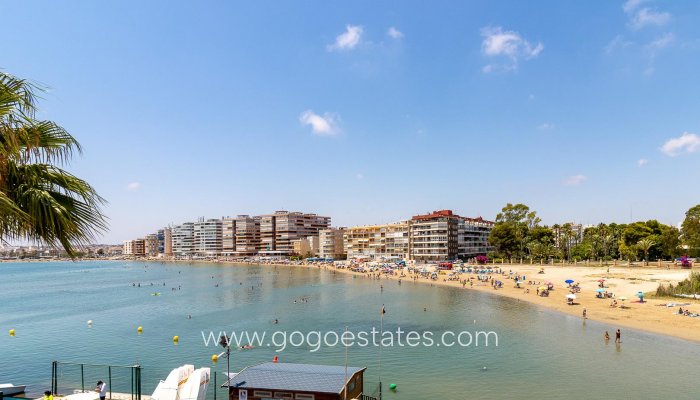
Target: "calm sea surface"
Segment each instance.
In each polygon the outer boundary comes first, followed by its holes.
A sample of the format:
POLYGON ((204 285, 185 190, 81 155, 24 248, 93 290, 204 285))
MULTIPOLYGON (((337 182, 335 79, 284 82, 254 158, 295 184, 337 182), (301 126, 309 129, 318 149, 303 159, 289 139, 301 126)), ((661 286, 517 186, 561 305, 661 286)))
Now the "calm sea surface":
MULTIPOLYGON (((614 336, 615 327, 551 312, 520 301, 464 290, 393 281, 378 281, 311 269, 262 266, 239 267, 205 264, 178 264, 115 262, 60 263, 0 263, 0 383, 28 384, 34 395, 50 387, 51 360, 143 366, 143 392, 149 394, 171 369, 185 363, 214 368, 220 382, 227 365, 224 359, 213 365, 210 357, 221 349, 205 346, 201 332, 240 331, 331 331, 342 333, 346 326, 353 332, 380 328, 380 308, 385 303, 384 330, 434 331, 436 343, 443 331, 493 331, 498 333, 499 346, 459 347, 385 347, 381 352, 381 375, 387 399, 508 399, 624 399, 638 398, 699 399, 700 387, 697 381, 700 364, 700 344, 623 329, 623 345, 605 344, 601 337, 606 329, 614 336), (394 394, 385 387, 394 382, 398 388, 394 394), (14 327, 17 336, 9 337, 8 330, 14 327), (179 345, 173 345, 173 335, 179 335, 179 345), (143 334, 137 334, 137 326, 143 326, 143 334)), ((231 371, 278 357, 280 361, 344 365, 345 347, 323 348, 313 353, 307 345, 275 353, 275 346, 233 351, 231 371)), ((348 349, 349 365, 367 368, 366 381, 379 380, 379 348, 354 346, 348 349)), ((79 367, 61 366, 58 381, 65 388, 81 387, 79 367)), ((115 390, 129 391, 130 372, 116 368, 111 372, 115 390)), ((85 367, 85 385, 92 388, 98 379, 107 379, 107 368, 85 367)))

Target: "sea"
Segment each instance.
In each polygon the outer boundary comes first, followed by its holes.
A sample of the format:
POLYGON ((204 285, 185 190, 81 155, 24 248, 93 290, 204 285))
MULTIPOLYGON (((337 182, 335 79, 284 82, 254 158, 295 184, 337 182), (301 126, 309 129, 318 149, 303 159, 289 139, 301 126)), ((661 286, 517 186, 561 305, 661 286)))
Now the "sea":
POLYGON ((211 368, 211 380, 207 400, 226 399, 225 375, 262 362, 307 363, 365 368, 365 393, 377 394, 381 383, 382 399, 699 399, 700 387, 697 381, 700 364, 700 344, 645 332, 622 328, 622 343, 614 344, 615 326, 567 315, 518 300, 466 289, 394 280, 377 280, 311 267, 237 266, 211 263, 100 261, 22 262, 0 264, 0 382, 27 385, 29 398, 51 388, 52 374, 62 393, 94 388, 97 380, 110 381, 113 392, 133 393, 135 366, 139 367, 142 394, 149 395, 170 370, 184 364, 211 368), (231 356, 212 361, 212 356, 224 352, 217 340, 224 331, 232 340, 231 356), (607 342, 602 337, 607 330, 612 338, 607 342))

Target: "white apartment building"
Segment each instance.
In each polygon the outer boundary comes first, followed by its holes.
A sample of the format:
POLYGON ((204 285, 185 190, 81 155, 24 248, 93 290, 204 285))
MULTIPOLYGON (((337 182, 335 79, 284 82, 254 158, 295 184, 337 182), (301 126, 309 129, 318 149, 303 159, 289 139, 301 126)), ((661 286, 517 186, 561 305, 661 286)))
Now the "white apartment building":
POLYGON ((172 252, 175 257, 182 258, 190 257, 194 251, 194 223, 190 222, 188 222, 175 226, 172 229, 172 252))
POLYGON ((218 219, 206 219, 202 218, 193 224, 193 237, 194 253, 199 256, 208 257, 212 257, 219 256, 222 251, 222 220, 218 219))

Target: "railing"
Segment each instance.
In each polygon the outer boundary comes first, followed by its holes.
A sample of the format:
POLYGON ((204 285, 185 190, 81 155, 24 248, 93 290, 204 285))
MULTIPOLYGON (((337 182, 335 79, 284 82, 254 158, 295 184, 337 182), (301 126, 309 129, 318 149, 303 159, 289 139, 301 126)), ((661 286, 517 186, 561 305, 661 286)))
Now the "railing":
MULTIPOLYGON (((126 394, 130 400, 141 400, 142 395, 141 382, 141 374, 142 370, 140 365, 127 366, 92 364, 68 362, 52 361, 52 371, 51 390, 53 394, 72 394, 74 390, 86 391, 86 379, 90 379, 88 388, 88 392, 94 390, 93 382, 101 380, 107 385, 109 399, 114 399, 113 393, 126 394)), ((123 396, 119 400, 127 400, 123 396)))

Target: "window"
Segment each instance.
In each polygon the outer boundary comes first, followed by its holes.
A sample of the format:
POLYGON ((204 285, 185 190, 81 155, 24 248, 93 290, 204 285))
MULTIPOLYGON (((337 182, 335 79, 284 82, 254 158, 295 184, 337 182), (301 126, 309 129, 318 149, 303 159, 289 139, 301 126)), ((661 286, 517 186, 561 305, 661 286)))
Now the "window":
POLYGON ((253 397, 272 397, 272 392, 266 391, 257 391, 257 390, 253 392, 253 397))
POLYGON ((315 396, 312 394, 296 394, 295 399, 298 400, 315 400, 315 396))
POLYGON ((277 399, 294 399, 294 395, 291 393, 275 392, 273 396, 277 399))

